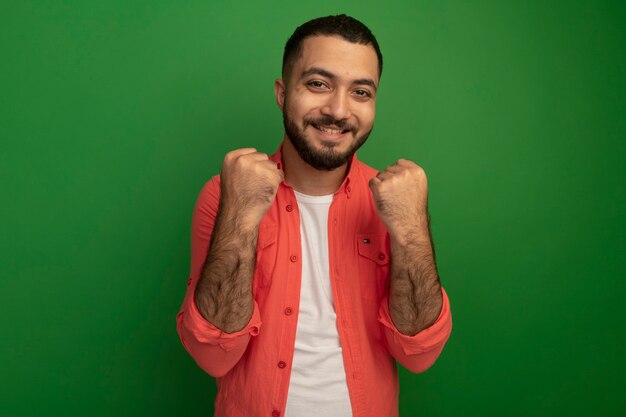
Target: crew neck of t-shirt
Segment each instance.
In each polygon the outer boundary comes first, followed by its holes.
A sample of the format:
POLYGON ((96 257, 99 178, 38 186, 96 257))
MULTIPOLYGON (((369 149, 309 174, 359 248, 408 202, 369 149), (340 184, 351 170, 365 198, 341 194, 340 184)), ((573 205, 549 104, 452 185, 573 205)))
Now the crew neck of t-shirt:
POLYGON ((323 195, 319 196, 315 196, 304 194, 294 190, 296 198, 299 203, 310 204, 328 204, 332 202, 334 194, 323 195))

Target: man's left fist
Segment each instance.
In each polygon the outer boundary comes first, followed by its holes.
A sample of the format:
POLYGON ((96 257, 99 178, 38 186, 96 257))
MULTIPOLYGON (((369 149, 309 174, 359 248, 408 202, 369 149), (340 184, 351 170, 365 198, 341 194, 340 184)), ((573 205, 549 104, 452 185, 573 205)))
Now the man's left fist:
POLYGON ((399 159, 396 164, 389 166, 370 180, 369 185, 372 192, 374 202, 380 218, 385 225, 391 237, 402 243, 406 243, 410 236, 423 236, 429 238, 427 204, 428 191, 426 174, 422 168, 409 160, 399 159))

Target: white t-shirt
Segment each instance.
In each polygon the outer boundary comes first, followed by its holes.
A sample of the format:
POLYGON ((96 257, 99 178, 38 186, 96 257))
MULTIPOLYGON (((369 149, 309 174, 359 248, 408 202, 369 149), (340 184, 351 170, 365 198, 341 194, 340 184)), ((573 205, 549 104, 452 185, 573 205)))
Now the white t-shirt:
POLYGON ((341 346, 336 324, 336 316, 329 273, 328 246, 328 211, 334 195, 310 196, 295 192, 300 214, 300 223, 302 254, 302 275, 299 311, 292 370, 285 413, 285 417, 317 417, 321 416, 352 417, 352 412, 346 379, 341 346))

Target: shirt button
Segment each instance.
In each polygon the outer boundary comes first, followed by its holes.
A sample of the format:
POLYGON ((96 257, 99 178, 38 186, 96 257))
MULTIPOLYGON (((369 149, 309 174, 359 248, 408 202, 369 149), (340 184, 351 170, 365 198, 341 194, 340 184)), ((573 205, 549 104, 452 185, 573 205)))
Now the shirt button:
POLYGON ((286 363, 283 361, 279 361, 278 363, 278 367, 282 369, 286 367, 286 363))
POLYGON ((386 257, 384 253, 380 253, 378 256, 378 258, 381 262, 382 261, 386 259, 386 257))
POLYGON ((286 307, 284 311, 285 315, 290 315, 294 312, 293 311, 291 307, 286 307))
POLYGON ((287 212, 292 212, 293 210, 293 206, 291 204, 287 204, 285 208, 287 212))
POLYGON ((298 259, 299 258, 295 255, 293 255, 290 257, 290 261, 292 262, 296 262, 298 259))
POLYGON ((280 412, 277 410, 273 410, 272 413, 272 417, 278 417, 280 416, 280 412))

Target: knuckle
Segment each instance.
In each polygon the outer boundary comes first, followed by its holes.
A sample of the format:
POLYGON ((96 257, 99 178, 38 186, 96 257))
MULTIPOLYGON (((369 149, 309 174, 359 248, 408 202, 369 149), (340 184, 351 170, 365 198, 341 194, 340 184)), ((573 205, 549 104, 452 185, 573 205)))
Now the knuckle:
POLYGON ((425 173, 423 168, 422 167, 418 165, 414 165, 414 167, 412 167, 412 171, 418 174, 423 174, 425 173))
POLYGON ((228 162, 232 161, 233 157, 233 151, 226 153, 224 157, 224 162, 228 162))

